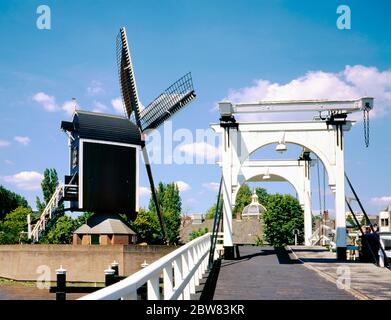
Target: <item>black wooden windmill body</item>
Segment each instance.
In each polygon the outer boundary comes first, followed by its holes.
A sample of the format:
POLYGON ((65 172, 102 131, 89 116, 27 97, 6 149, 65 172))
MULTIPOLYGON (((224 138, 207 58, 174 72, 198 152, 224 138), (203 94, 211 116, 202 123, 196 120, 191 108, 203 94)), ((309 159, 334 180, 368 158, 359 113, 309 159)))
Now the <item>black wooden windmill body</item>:
MULTIPOLYGON (((184 107, 196 97, 190 72, 185 75, 170 86, 145 108, 141 111, 140 104, 130 51, 128 45, 125 27, 121 27, 117 37, 116 45, 117 53, 117 61, 120 85, 125 112, 129 120, 136 124, 143 140, 146 130, 156 129, 167 120, 175 113, 184 107)), ((152 198, 154 202, 161 227, 163 238, 166 238, 166 231, 163 216, 157 196, 147 150, 144 142, 142 146, 142 152, 150 185, 152 198)))

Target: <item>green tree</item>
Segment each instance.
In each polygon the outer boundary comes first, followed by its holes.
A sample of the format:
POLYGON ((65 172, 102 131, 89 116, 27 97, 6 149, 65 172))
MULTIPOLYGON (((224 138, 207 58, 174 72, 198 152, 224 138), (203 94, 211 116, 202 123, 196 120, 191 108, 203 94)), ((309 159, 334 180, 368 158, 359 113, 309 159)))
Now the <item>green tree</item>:
POLYGON ((192 231, 189 236, 189 239, 190 241, 199 237, 209 232, 208 228, 206 227, 204 228, 200 228, 196 231, 192 231))
POLYGON ((58 185, 58 177, 56 169, 52 168, 53 169, 46 168, 44 172, 44 177, 41 183, 41 185, 43 196, 43 200, 42 202, 38 196, 36 198, 36 205, 39 212, 43 212, 46 206, 56 189, 58 185))
POLYGON ((243 184, 240 188, 237 194, 236 199, 235 206, 233 211, 233 215, 235 215, 242 212, 245 206, 247 206, 251 201, 251 196, 252 194, 250 189, 248 185, 247 184, 243 184))
POLYGON ((365 216, 364 215, 361 219, 360 224, 361 227, 366 225, 367 223, 365 216))
MULTIPOLYGON (((205 219, 213 219, 215 215, 217 203, 215 202, 205 213, 205 219)), ((219 203, 220 209, 222 204, 223 199, 222 195, 220 195, 220 199, 219 203)))
MULTIPOLYGON (((84 212, 84 213, 78 216, 75 220, 75 230, 81 226, 82 225, 86 223, 88 219, 92 217, 94 213, 92 212, 84 212)), ((73 229, 72 233, 74 231, 73 229)))
POLYGON ((357 225, 355 221, 351 215, 349 215, 346 219, 347 222, 352 225, 354 230, 358 229, 357 226, 357 225))
POLYGON ((318 214, 319 215, 312 215, 312 228, 315 230, 319 225, 320 224, 322 223, 322 215, 318 214))
POLYGON ((217 204, 215 203, 214 202, 213 206, 212 206, 206 211, 205 215, 205 219, 213 219, 215 215, 216 207, 217 204))
POLYGON ((266 207, 267 207, 267 203, 268 205, 270 195, 267 193, 266 189, 262 188, 256 188, 255 190, 258 197, 258 199, 259 203, 266 207))
POLYGON ((0 186, 0 220, 1 220, 9 213, 18 207, 23 207, 28 208, 28 204, 25 198, 20 195, 13 192, 5 188, 1 185, 0 186))
MULTIPOLYGON (((359 229, 359 227, 357 225, 355 220, 352 215, 349 215, 346 220, 353 226, 353 230, 358 231, 359 229)), ((366 225, 366 219, 364 215, 361 219, 361 221, 359 221, 360 227, 362 227, 366 225)))
POLYGON ((278 247, 293 243, 294 241, 293 229, 298 229, 300 233, 298 239, 299 243, 303 241, 304 219, 303 211, 297 199, 290 195, 275 194, 269 196, 266 212, 264 214, 264 219, 265 227, 264 232, 266 241, 272 245, 278 247))
POLYGON ((61 244, 68 244, 72 243, 73 232, 75 229, 76 223, 76 219, 73 219, 67 215, 63 215, 57 219, 56 223, 47 233, 44 240, 40 243, 61 244))
POLYGON ((83 224, 85 224, 87 221, 93 214, 92 212, 85 212, 74 219, 69 216, 65 215, 59 215, 55 216, 50 220, 48 221, 46 229, 41 235, 39 242, 45 244, 67 244, 72 243, 73 232, 83 224))
MULTIPOLYGON (((165 184, 162 182, 160 182, 157 189, 157 197, 163 213, 163 216, 166 227, 167 234, 166 236, 169 244, 177 244, 179 241, 179 235, 181 219, 181 200, 178 187, 176 183, 171 183, 165 184)), ((149 210, 157 219, 157 215, 155 205, 153 200, 151 197, 149 204, 149 210)), ((160 225, 159 228, 160 231, 160 225)))
POLYGON ((22 233, 27 231, 27 215, 32 213, 31 208, 18 207, 6 215, 2 222, 0 220, 0 244, 17 244, 25 237, 21 237, 22 233))
POLYGON ((159 222, 157 216, 149 211, 147 211, 141 208, 138 213, 136 218, 132 225, 132 227, 137 234, 138 240, 141 242, 146 242, 149 244, 161 244, 162 242, 160 235, 161 234, 159 222))

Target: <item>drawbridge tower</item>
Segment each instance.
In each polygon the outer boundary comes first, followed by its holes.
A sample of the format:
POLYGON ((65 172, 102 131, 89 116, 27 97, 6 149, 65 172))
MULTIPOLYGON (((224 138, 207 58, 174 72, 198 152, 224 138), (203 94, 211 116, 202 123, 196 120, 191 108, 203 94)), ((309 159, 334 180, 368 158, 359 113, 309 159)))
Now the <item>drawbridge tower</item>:
MULTIPOLYGON (((328 184, 334 194, 335 202, 337 259, 346 260, 345 187, 344 148, 344 136, 351 128, 355 121, 348 119, 349 114, 360 111, 364 113, 364 120, 368 119, 368 113, 373 107, 373 97, 364 97, 359 99, 335 101, 329 100, 262 101, 253 103, 236 104, 229 102, 219 102, 220 123, 211 125, 212 129, 217 133, 222 135, 222 155, 221 164, 223 187, 222 186, 223 202, 224 239, 224 249, 227 256, 233 255, 232 226, 232 211, 235 204, 237 191, 248 173, 250 155, 260 148, 270 144, 292 143, 300 146, 306 151, 314 153, 323 164, 328 174, 328 184), (258 115, 264 113, 286 113, 288 112, 297 112, 314 113, 318 115, 311 120, 305 121, 263 121, 237 122, 234 116, 242 114, 251 114, 258 115)), ((303 175, 298 174, 288 180, 294 185, 307 185, 301 181, 303 175)), ((307 217, 306 222, 306 239, 310 237, 309 221, 307 217)), ((279 169, 280 175, 285 172, 292 170, 288 165, 286 169, 279 169)), ((307 202, 305 194, 308 190, 308 185, 304 189, 303 204, 307 202)), ((308 217, 308 209, 306 215, 308 217)))

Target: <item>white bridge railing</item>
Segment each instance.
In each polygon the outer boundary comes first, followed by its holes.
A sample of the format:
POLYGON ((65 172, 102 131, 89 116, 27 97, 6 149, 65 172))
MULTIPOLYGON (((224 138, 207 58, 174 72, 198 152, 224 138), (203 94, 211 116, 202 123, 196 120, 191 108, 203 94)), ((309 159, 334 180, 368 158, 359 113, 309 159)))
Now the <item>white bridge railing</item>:
POLYGON ((195 293, 195 289, 206 270, 208 266, 209 251, 211 246, 211 233, 206 234, 193 240, 161 258, 143 269, 112 285, 82 297, 78 300, 137 300, 137 289, 147 283, 147 300, 190 300, 190 295, 195 293), (163 277, 163 286, 162 295, 160 292, 160 280, 161 274, 163 277))

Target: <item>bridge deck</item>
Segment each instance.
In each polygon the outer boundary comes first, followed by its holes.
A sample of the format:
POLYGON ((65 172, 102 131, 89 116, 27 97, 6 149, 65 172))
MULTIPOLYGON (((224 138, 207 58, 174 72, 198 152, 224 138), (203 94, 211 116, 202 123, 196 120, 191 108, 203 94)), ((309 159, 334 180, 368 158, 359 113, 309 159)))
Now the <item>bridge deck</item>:
POLYGON ((342 263, 335 260, 335 254, 328 251, 321 247, 315 247, 311 248, 307 247, 298 246, 291 248, 297 258, 304 263, 304 265, 332 281, 335 281, 341 272, 348 273, 350 277, 350 290, 361 299, 387 300, 391 300, 391 271, 386 268, 382 268, 378 267, 372 263, 361 263, 357 261, 351 261, 342 263))
POLYGON ((356 299, 355 296, 344 290, 338 289, 336 284, 321 277, 318 273, 307 268, 296 258, 283 249, 275 249, 271 247, 263 247, 243 246, 239 248, 240 258, 236 260, 223 260, 220 269, 214 294, 214 300, 231 300, 235 299, 262 300, 284 300, 297 299, 304 300, 308 299, 323 300, 347 300, 356 299))

